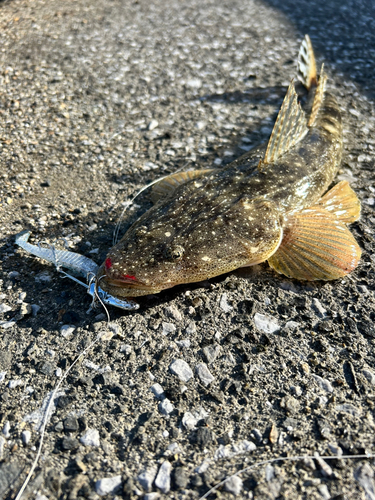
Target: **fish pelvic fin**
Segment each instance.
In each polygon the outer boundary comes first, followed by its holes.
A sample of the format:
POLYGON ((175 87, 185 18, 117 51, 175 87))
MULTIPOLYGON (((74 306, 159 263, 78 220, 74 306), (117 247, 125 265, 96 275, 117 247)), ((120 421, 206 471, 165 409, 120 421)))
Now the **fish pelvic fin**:
POLYGON ((310 127, 314 125, 319 111, 324 100, 325 89, 326 85, 327 77, 324 71, 324 64, 322 64, 318 85, 316 89, 312 109, 311 114, 309 118, 308 125, 310 127))
POLYGON ((305 34, 305 37, 301 44, 298 56, 297 64, 298 66, 298 73, 297 71, 298 78, 308 91, 313 86, 318 84, 316 64, 313 48, 309 36, 305 34))
POLYGON ((217 169, 200 169, 198 170, 194 170, 182 172, 178 172, 170 175, 163 178, 159 181, 155 183, 152 189, 151 194, 151 200, 155 203, 159 200, 168 196, 172 192, 179 186, 189 181, 194 179, 198 179, 210 174, 217 169))
POLYGON ((296 93, 293 80, 290 84, 282 105, 279 112, 271 135, 269 140, 264 158, 258 167, 261 169, 264 164, 270 163, 275 161, 301 140, 308 133, 307 118, 298 101, 298 97, 296 93))
POLYGON ((361 250, 345 223, 354 221, 359 215, 358 206, 353 197, 350 187, 343 183, 339 183, 321 199, 318 204, 289 216, 284 227, 284 237, 276 253, 267 261, 274 270, 291 278, 302 280, 331 280, 341 278, 355 269, 359 262, 361 255, 361 250))

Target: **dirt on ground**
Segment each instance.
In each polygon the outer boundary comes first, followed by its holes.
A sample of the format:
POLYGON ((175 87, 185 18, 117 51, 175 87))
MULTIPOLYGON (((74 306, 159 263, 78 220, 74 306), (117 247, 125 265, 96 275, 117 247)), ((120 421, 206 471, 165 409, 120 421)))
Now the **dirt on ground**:
MULTIPOLYGON (((96 500, 100 498, 197 499, 221 481, 244 468, 280 457, 330 455, 333 460, 309 459, 261 464, 226 482, 209 498, 282 499, 375 499, 374 459, 340 459, 340 455, 374 454, 375 356, 375 276, 375 184, 374 155, 375 43, 374 4, 367 1, 275 1, 120 0, 74 1, 13 0, 0 3, 0 498, 14 499, 36 456, 43 414, 52 391, 74 359, 103 332, 112 338, 98 341, 69 372, 56 394, 39 463, 22 498, 35 499, 96 500), (310 34, 319 64, 325 61, 329 90, 338 97, 344 119, 344 155, 338 178, 348 180, 362 202, 362 217, 350 227, 364 253, 357 269, 346 278, 331 282, 304 283, 278 276, 265 264, 140 299, 140 310, 126 314, 111 307, 109 324, 103 308, 93 309, 84 288, 62 277, 52 266, 14 247, 15 235, 26 228, 32 232, 31 243, 45 241, 84 254, 100 264, 111 246, 114 229, 125 204, 141 187, 180 168, 221 167, 268 138, 289 82, 295 76, 297 51, 305 32, 310 34)), ((146 190, 122 218, 121 233, 152 204, 146 190)))

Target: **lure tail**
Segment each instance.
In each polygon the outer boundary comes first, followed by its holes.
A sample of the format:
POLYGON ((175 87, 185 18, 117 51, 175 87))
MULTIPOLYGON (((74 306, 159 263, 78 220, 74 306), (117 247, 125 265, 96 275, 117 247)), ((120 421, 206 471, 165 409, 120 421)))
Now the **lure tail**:
POLYGON ((113 306, 125 310, 137 310, 140 305, 131 300, 119 299, 113 296, 101 289, 96 278, 97 271, 99 267, 95 262, 88 258, 79 254, 73 252, 61 250, 57 250, 52 246, 45 248, 39 245, 32 245, 27 241, 31 233, 28 231, 23 231, 16 236, 15 243, 27 252, 31 254, 55 265, 57 270, 61 272, 66 277, 71 279, 86 288, 89 295, 97 298, 104 304, 113 306), (77 275, 87 278, 91 275, 93 278, 88 285, 62 270, 61 268, 65 268, 77 275))

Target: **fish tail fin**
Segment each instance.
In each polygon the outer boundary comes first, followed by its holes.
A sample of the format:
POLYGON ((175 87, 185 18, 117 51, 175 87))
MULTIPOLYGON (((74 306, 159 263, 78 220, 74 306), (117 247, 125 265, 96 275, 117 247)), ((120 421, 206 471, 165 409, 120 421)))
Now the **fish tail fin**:
POLYGON ((305 37, 301 44, 298 56, 298 78, 308 91, 313 86, 318 85, 318 80, 317 76, 316 63, 313 48, 309 36, 305 34, 305 37))

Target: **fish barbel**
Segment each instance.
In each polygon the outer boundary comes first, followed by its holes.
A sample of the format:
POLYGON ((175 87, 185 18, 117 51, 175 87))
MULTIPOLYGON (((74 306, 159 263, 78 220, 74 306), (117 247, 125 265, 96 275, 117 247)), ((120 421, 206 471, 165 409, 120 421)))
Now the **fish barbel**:
POLYGON ((233 270, 267 261, 274 270, 289 277, 304 280, 330 280, 340 278, 356 268, 362 252, 346 225, 359 219, 360 202, 346 181, 339 183, 324 195, 340 167, 342 152, 342 127, 340 110, 335 97, 325 90, 326 78, 323 67, 318 79, 313 49, 308 35, 302 43, 298 58, 299 78, 309 92, 310 104, 306 113, 300 106, 293 81, 289 87, 268 143, 254 149, 221 169, 208 169, 171 175, 154 186, 153 196, 160 200, 132 225, 118 244, 111 249, 97 274, 101 287, 113 296, 132 297, 156 293, 179 284, 201 281, 233 270))

